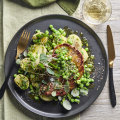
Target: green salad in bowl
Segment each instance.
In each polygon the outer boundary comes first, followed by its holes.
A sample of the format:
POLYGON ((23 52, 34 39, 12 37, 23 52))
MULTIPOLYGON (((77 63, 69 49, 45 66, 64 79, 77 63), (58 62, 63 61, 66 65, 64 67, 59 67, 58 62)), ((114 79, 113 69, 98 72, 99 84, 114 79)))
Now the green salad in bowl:
POLYGON ((89 88, 93 85, 94 81, 95 80, 91 78, 91 74, 94 69, 94 64, 93 60, 95 55, 91 55, 88 43, 86 39, 81 32, 80 37, 77 35, 73 33, 69 35, 65 34, 67 33, 65 29, 59 28, 58 30, 53 27, 53 25, 49 25, 49 30, 51 31, 51 35, 47 29, 44 33, 39 30, 36 30, 34 36, 33 34, 32 40, 33 44, 26 50, 24 51, 23 56, 25 56, 21 58, 19 57, 16 61, 16 63, 20 65, 18 72, 18 73, 14 75, 14 81, 19 88, 23 90, 29 89, 30 94, 32 95, 35 100, 43 100, 47 102, 52 101, 59 101, 62 106, 67 110, 71 110, 72 107, 71 103, 75 103, 79 104, 80 102, 80 95, 87 96, 89 88))

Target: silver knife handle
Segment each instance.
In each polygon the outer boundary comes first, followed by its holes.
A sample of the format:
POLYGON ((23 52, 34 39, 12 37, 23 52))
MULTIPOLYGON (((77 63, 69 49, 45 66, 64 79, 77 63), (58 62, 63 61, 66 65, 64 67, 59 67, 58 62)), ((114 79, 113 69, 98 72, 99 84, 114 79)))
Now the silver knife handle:
POLYGON ((113 68, 109 68, 109 87, 110 93, 109 91, 111 103, 112 107, 115 107, 116 105, 116 96, 114 87, 113 76, 113 68))

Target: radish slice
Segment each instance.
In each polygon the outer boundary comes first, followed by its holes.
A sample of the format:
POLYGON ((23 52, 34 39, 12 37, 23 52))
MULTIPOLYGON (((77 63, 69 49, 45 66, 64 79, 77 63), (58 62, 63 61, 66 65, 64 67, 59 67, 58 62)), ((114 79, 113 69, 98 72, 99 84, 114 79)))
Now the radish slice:
POLYGON ((69 101, 68 100, 64 100, 63 103, 63 107, 67 110, 71 110, 72 107, 69 101))
POLYGON ((56 96, 56 91, 54 91, 50 94, 54 97, 56 96))
POLYGON ((19 59, 17 59, 16 62, 16 64, 20 64, 21 60, 19 59))
POLYGON ((58 96, 58 100, 61 101, 62 99, 62 97, 60 96, 58 96))
POLYGON ((71 93, 72 96, 75 97, 79 96, 79 92, 80 94, 79 90, 77 90, 76 88, 72 90, 71 93))
POLYGON ((88 94, 88 90, 80 89, 80 93, 83 95, 87 96, 88 94))

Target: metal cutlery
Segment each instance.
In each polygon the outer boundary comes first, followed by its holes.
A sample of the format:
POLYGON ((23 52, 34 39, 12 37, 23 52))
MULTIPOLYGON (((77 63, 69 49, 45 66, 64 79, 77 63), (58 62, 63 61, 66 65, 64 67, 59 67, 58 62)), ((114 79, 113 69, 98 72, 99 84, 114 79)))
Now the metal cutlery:
MULTIPOLYGON (((12 59, 16 59, 18 58, 21 53, 25 50, 28 44, 29 39, 30 35, 30 32, 27 32, 25 29, 22 33, 22 34, 18 42, 17 49, 16 57, 15 55, 12 59)), ((8 83, 9 78, 11 74, 12 70, 15 60, 13 60, 13 61, 10 66, 10 68, 8 72, 7 76, 5 76, 5 80, 0 90, 0 100, 3 96, 8 83)))
POLYGON ((116 105, 116 96, 114 87, 113 74, 113 64, 115 57, 115 52, 113 38, 111 29, 109 25, 107 25, 107 37, 108 51, 109 66, 109 89, 110 99, 112 107, 115 107, 116 105))

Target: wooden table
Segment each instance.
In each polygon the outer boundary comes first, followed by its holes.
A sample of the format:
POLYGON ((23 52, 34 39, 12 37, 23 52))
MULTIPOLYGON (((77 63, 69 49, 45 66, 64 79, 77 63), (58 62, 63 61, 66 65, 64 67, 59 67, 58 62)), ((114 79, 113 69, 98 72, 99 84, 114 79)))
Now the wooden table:
MULTIPOLYGON (((90 27, 91 26, 101 39, 104 45, 106 50, 107 50, 107 46, 106 31, 106 26, 109 24, 111 27, 113 34, 116 53, 116 58, 114 62, 114 81, 116 93, 117 100, 117 104, 115 108, 112 108, 110 102, 109 97, 108 80, 107 78, 107 81, 103 90, 101 94, 98 98, 94 103, 94 104, 90 106, 87 110, 82 113, 81 114, 80 116, 81 120, 120 120, 120 53, 119 55, 120 51, 120 0, 111 0, 112 8, 112 14, 110 20, 105 23, 101 25, 97 26, 93 26, 87 23, 90 27)), ((77 10, 73 16, 80 19, 85 22, 83 18, 81 10, 82 6, 82 4, 84 0, 81 0, 81 2, 77 10)))

